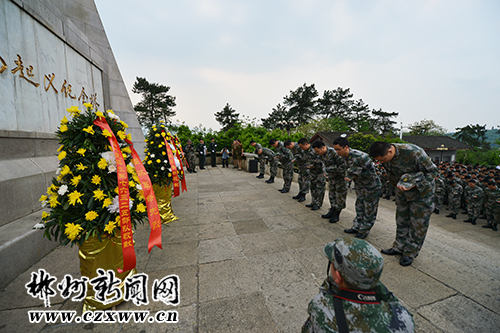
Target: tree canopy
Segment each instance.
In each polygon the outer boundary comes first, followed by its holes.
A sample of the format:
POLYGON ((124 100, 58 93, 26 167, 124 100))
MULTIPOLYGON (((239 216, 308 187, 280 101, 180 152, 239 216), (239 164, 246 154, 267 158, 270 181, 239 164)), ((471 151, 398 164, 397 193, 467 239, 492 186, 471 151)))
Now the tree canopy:
POLYGON ((408 126, 409 132, 408 134, 413 135, 420 136, 427 135, 431 136, 432 135, 443 135, 447 133, 447 130, 443 127, 437 124, 436 124, 434 120, 430 120, 424 119, 425 120, 418 121, 413 124, 408 126))
POLYGON ((133 86, 132 91, 133 93, 142 95, 142 100, 137 103, 134 108, 141 126, 149 129, 153 124, 157 123, 161 120, 167 124, 170 123, 170 117, 175 116, 176 112, 172 110, 176 105, 174 96, 168 95, 170 87, 155 83, 150 83, 144 78, 136 77, 136 81, 133 86))
POLYGON ((220 123, 222 127, 222 131, 227 131, 236 125, 239 121, 239 114, 227 103, 225 107, 220 111, 215 113, 215 119, 220 123))

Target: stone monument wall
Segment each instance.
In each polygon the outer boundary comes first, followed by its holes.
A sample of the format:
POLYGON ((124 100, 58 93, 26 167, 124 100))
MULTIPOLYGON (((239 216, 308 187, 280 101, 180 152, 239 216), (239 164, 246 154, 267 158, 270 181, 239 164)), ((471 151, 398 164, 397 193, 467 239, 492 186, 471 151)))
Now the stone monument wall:
POLYGON ((56 156, 59 145, 54 133, 64 115, 69 116, 65 109, 75 105, 83 109, 83 103, 88 102, 101 111, 112 109, 127 123, 138 153, 142 154, 144 146, 144 137, 106 35, 95 4, 93 0, 0 0, 0 258, 0 287, 19 271, 4 273, 5 258, 21 248, 30 250, 37 255, 22 261, 19 267, 25 266, 46 253, 56 243, 42 240, 40 231, 32 231, 31 227, 39 220, 41 206, 38 200, 50 184, 59 162, 56 156), (12 243, 17 239, 24 241, 24 247, 12 243), (36 248, 26 248, 27 244, 35 241, 36 248))

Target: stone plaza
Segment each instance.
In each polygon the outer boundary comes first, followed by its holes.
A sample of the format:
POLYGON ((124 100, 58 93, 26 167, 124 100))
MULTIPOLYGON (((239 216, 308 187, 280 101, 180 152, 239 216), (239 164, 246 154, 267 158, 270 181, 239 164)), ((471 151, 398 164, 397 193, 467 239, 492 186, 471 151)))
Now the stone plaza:
MULTIPOLYGON (((299 203, 291 198, 299 189, 295 181, 289 194, 280 194, 282 179, 270 185, 243 170, 210 168, 187 176, 188 190, 172 200, 174 213, 179 219, 163 226, 163 251, 155 247, 150 254, 147 250, 149 226, 140 226, 135 235, 138 272, 148 273, 149 282, 173 274, 180 278, 180 306, 174 307, 149 299, 149 304, 138 307, 131 302, 120 304, 116 310, 149 310, 151 314, 164 310, 177 310, 179 323, 77 323, 30 324, 28 318, 29 310, 45 310, 43 302, 28 295, 25 284, 30 282, 30 273, 42 268, 60 281, 66 273, 79 278, 78 248, 58 247, 19 276, 0 292, 0 332, 85 332, 89 331, 102 332, 298 332, 307 317, 307 306, 325 277, 327 262, 322 252, 325 243, 346 235, 343 230, 349 227, 354 216, 355 191, 349 190, 347 206, 337 224, 331 224, 320 216, 330 208, 327 198, 319 211, 312 211, 304 206, 311 200, 299 203)), ((413 314, 418 332, 496 332, 500 326, 500 233, 462 222, 462 216, 454 221, 441 214, 432 216, 428 235, 420 255, 410 267, 401 267, 397 257, 384 256, 385 266, 381 280, 413 314)), ((381 199, 377 221, 367 240, 378 249, 391 247, 395 231, 395 205, 393 201, 381 199)), ((63 299, 58 295, 51 300, 50 310, 74 310, 81 316, 81 303, 63 299)))

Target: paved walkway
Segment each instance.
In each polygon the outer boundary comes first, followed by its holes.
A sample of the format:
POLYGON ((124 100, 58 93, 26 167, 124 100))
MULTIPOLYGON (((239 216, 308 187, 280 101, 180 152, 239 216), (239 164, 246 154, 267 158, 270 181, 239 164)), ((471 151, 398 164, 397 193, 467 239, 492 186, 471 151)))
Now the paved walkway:
MULTIPOLYGON (((299 191, 295 182, 290 193, 282 194, 277 191, 283 185, 280 178, 272 185, 256 179, 255 174, 217 167, 187 175, 188 192, 173 200, 174 212, 180 219, 163 227, 163 251, 156 248, 147 254, 148 227, 140 227, 136 235, 137 269, 148 274, 150 288, 153 280, 172 274, 179 275, 181 304, 178 308, 179 324, 136 324, 132 322, 107 324, 30 324, 27 315, 28 310, 43 310, 43 302, 28 295, 24 286, 30 279, 30 272, 43 268, 60 281, 65 274, 79 277, 79 264, 76 248, 58 247, 0 292, 0 332, 107 332, 298 332, 307 316, 307 304, 316 293, 326 274, 327 261, 322 254, 323 244, 345 235, 343 229, 350 227, 354 214, 354 192, 349 192, 347 208, 336 225, 320 217, 329 207, 326 197, 322 210, 313 212, 304 206, 311 200, 300 203, 290 198, 299 191)), ((410 267, 401 267, 396 257, 384 256, 385 264, 382 281, 413 313, 418 332, 498 332, 500 327, 500 233, 462 222, 463 214, 456 220, 448 219, 442 215, 433 215, 428 236, 420 255, 410 267)), ((395 234, 394 202, 381 199, 377 222, 367 240, 379 249, 390 247, 395 234)), ((81 315, 81 304, 62 299, 59 295, 52 299, 52 310, 75 310, 81 315)), ((162 302, 153 302, 150 296, 150 304, 139 308, 153 312, 168 309, 162 302)), ((117 310, 138 310, 132 303, 122 303, 117 310)))

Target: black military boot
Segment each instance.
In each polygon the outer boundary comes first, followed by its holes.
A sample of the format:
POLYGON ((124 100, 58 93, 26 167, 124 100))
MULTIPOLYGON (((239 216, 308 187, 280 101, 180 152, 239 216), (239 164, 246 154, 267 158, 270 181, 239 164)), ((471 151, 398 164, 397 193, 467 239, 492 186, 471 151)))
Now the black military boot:
POLYGON ((306 195, 305 193, 301 193, 301 195, 298 199, 298 202, 302 202, 305 201, 306 195))
POLYGON ((334 214, 334 210, 335 209, 331 208, 330 209, 328 212, 328 213, 321 215, 322 218, 331 218, 334 214))
POLYGON ((335 210, 335 213, 329 220, 330 223, 335 223, 339 221, 339 216, 341 211, 337 210, 335 210))
POLYGON ((262 173, 261 173, 257 176, 255 177, 259 179, 260 179, 264 178, 264 174, 262 173))
POLYGON ((456 220, 457 216, 457 214, 452 214, 452 216, 451 217, 456 220))
POLYGON ((439 214, 440 212, 440 210, 439 209, 435 209, 434 212, 435 214, 439 214))
POLYGON ((274 176, 271 176, 267 181, 266 179, 266 183, 274 183, 274 176))
POLYGON ((468 222, 472 222, 472 218, 469 217, 469 218, 463 221, 463 222, 468 223, 468 222))
POLYGON ((482 228, 492 228, 494 227, 490 224, 489 224, 482 226, 482 228))
POLYGON ((302 195, 302 194, 300 191, 298 194, 292 197, 292 199, 299 199, 302 195))
POLYGON ((497 226, 497 224, 493 224, 492 227, 492 228, 494 231, 498 231, 497 226))
POLYGON ((476 219, 474 219, 476 218, 472 219, 471 223, 473 224, 471 225, 476 225, 476 219))
POLYGON ((453 217, 453 215, 455 214, 451 213, 445 216, 446 217, 453 217))

